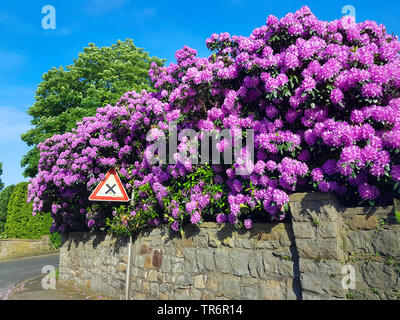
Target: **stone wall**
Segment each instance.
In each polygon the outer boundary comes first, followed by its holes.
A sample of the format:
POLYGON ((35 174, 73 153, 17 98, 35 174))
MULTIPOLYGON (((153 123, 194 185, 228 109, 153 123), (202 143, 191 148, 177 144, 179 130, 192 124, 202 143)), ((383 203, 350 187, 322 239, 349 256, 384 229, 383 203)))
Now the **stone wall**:
POLYGON ((49 240, 49 236, 45 236, 40 239, 36 240, 22 239, 4 239, 0 240, 0 261, 35 255, 48 253, 55 252, 54 248, 51 248, 49 240))
POLYGON ((392 206, 384 208, 344 208, 337 197, 331 194, 296 194, 291 196, 292 223, 299 260, 300 277, 303 299, 400 299, 400 224, 396 221, 392 206), (355 278, 355 289, 343 287, 343 279, 348 273, 351 268, 355 278))
MULTIPOLYGON (((392 207, 375 209, 366 213, 362 208, 343 208, 335 196, 328 194, 292 194, 291 203, 292 223, 254 224, 252 231, 239 231, 228 225, 218 225, 214 223, 204 223, 200 227, 186 226, 183 237, 178 236, 166 227, 158 228, 143 232, 133 239, 129 298, 134 299, 316 299, 400 299, 400 225, 394 220, 392 207), (343 288, 343 267, 353 268, 355 275, 355 289, 343 288)), ((60 279, 65 280, 115 298, 124 299, 128 256, 128 237, 115 238, 106 234, 72 233, 64 237, 60 255, 60 279)))
MULTIPOLYGON (((201 228, 187 226, 182 239, 165 227, 154 229, 148 233, 139 235, 133 242, 131 272, 130 297, 138 299, 299 299, 300 295, 296 253, 291 225, 282 223, 270 224, 255 224, 251 232, 239 232, 229 225, 221 226, 214 223, 204 223, 201 228)), ((114 238, 108 235, 89 236, 82 233, 69 234, 62 247, 60 257, 60 278, 120 299, 125 297, 126 264, 128 259, 127 238, 114 238)))

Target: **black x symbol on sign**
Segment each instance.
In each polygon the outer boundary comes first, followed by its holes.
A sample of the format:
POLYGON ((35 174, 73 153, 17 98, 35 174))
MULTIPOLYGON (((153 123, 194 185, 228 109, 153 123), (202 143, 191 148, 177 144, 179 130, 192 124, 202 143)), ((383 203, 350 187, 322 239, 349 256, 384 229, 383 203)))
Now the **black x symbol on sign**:
POLYGON ((108 190, 104 193, 107 194, 110 192, 112 192, 112 194, 116 194, 117 193, 113 190, 116 185, 115 183, 113 186, 111 186, 108 184, 105 185, 108 187, 108 190))

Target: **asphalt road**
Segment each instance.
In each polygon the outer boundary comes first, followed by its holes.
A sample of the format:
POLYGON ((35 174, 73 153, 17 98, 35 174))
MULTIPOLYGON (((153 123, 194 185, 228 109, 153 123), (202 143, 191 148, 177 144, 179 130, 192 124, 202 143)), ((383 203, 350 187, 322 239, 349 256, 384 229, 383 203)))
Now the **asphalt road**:
MULTIPOLYGON (((48 265, 58 268, 59 260, 59 254, 50 255, 27 258, 19 259, 8 261, 0 262, 0 294, 6 290, 12 287, 20 282, 31 278, 36 277, 41 275, 43 266, 48 265)), ((47 274, 43 274, 44 277, 47 274)))

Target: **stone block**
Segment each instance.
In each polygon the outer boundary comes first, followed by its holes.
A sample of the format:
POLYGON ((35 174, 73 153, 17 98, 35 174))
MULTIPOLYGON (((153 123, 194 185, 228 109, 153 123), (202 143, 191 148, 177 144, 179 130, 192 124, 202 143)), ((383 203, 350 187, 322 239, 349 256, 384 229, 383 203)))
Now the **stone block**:
POLYGON ((271 251, 267 251, 262 254, 264 271, 263 273, 259 273, 261 278, 267 279, 271 277, 276 278, 277 275, 282 276, 289 276, 294 277, 294 264, 292 261, 288 261, 283 259, 279 256, 274 255, 271 251))
POLYGON ((159 293, 159 296, 158 296, 160 300, 169 300, 169 296, 168 295, 163 293, 159 293))
POLYGON ((124 263, 119 263, 117 266, 117 271, 121 272, 125 272, 127 269, 127 265, 124 263))
POLYGON ((348 252, 354 254, 375 254, 375 250, 373 246, 373 240, 375 236, 375 231, 350 231, 345 235, 344 240, 344 249, 348 252))
POLYGON ((216 250, 215 255, 216 270, 219 272, 227 274, 232 272, 231 262, 230 261, 229 254, 229 250, 225 249, 220 249, 222 250, 216 250))
POLYGON ((209 241, 208 236, 207 234, 203 234, 196 236, 196 241, 195 241, 198 248, 207 248, 208 246, 209 241))
POLYGON ((176 257, 181 258, 185 257, 184 256, 182 249, 176 249, 175 253, 176 257))
POLYGON ((142 284, 142 291, 146 292, 146 293, 150 292, 150 283, 146 281, 143 281, 142 284))
POLYGON ((400 290, 400 282, 398 273, 395 269, 383 263, 372 262, 368 263, 364 263, 360 269, 362 275, 362 278, 365 282, 370 288, 376 288, 385 290, 390 291, 396 290, 400 290))
POLYGON ((155 268, 160 268, 162 266, 163 260, 163 252, 160 250, 155 250, 153 255, 152 264, 155 268))
POLYGON ((201 274, 194 277, 194 288, 200 289, 204 289, 205 287, 205 282, 208 276, 201 274))
POLYGON ((181 240, 181 244, 179 244, 183 247, 195 247, 195 243, 194 243, 192 238, 185 238, 181 240))
POLYGON ((239 251, 239 250, 240 249, 232 250, 232 251, 230 255, 230 259, 232 267, 233 274, 237 276, 241 276, 250 274, 249 273, 249 266, 248 268, 249 261, 249 253, 246 249, 246 251, 239 251))
POLYGON ((134 265, 140 268, 143 268, 145 263, 145 256, 136 255, 135 257, 134 255, 133 262, 134 260, 134 265))
POLYGON ((301 286, 303 290, 314 294, 327 296, 341 298, 345 298, 345 292, 342 286, 342 276, 333 276, 335 277, 328 276, 324 276, 319 274, 313 273, 304 273, 302 272, 300 276, 301 286))
POLYGON ((400 227, 394 226, 389 229, 386 229, 378 232, 373 242, 373 246, 375 247, 376 251, 380 252, 381 254, 393 256, 400 256, 400 227))
POLYGON ((184 268, 186 272, 190 273, 194 272, 198 272, 197 260, 197 256, 196 251, 194 248, 183 248, 184 260, 184 268))
POLYGON ((269 241, 259 241, 255 242, 254 247, 256 249, 269 249, 269 250, 273 249, 277 249, 281 247, 279 240, 271 240, 269 241))
POLYGON ((292 219, 295 222, 309 222, 315 220, 329 222, 335 222, 339 221, 340 217, 339 213, 341 209, 339 205, 332 201, 323 201, 317 202, 308 201, 300 203, 296 202, 290 204, 291 207, 292 219))
POLYGON ((196 300, 201 300, 202 296, 202 292, 201 290, 193 289, 191 291, 191 299, 196 300))
POLYGON ((199 270, 214 271, 215 269, 214 253, 212 250, 208 249, 198 249, 197 252, 197 263, 199 270))
POLYGON ((249 260, 248 267, 250 275, 255 278, 261 278, 265 274, 263 260, 262 256, 260 254, 256 253, 257 254, 252 254, 249 258, 249 260))
POLYGON ((154 270, 150 270, 148 273, 147 278, 148 281, 157 281, 158 272, 154 270))
POLYGON ((202 296, 202 300, 214 300, 215 296, 214 298, 214 294, 208 291, 203 291, 202 296))
POLYGON ((318 274, 329 277, 329 276, 334 275, 340 275, 342 271, 343 265, 343 264, 337 261, 318 261, 306 259, 300 259, 299 262, 299 266, 300 272, 305 273, 309 273, 318 274))
POLYGON ((142 244, 140 245, 139 254, 146 254, 148 252, 148 248, 147 244, 142 244))
POLYGON ((304 222, 293 222, 293 230, 296 238, 301 239, 315 239, 316 235, 315 229, 313 225, 308 221, 304 222))
POLYGON ((207 275, 205 285, 205 287, 209 290, 217 291, 218 288, 220 283, 221 276, 218 276, 218 274, 209 274, 211 275, 207 275))
POLYGON ((147 268, 151 268, 153 265, 152 260, 152 256, 148 255, 145 256, 144 267, 147 268))
POLYGON ((183 274, 185 275, 177 275, 176 277, 175 284, 181 286, 189 286, 193 285, 194 281, 193 277, 188 274, 183 274))
POLYGON ((227 237, 223 239, 222 244, 225 246, 232 248, 234 248, 235 244, 235 240, 234 237, 227 237))
POLYGON ((241 278, 228 275, 227 275, 222 278, 222 281, 219 294, 231 299, 238 298, 240 297, 240 279, 241 278))
POLYGON ((155 296, 153 297, 158 297, 159 291, 159 285, 156 283, 150 283, 150 291, 151 295, 155 296))
POLYGON ((330 260, 336 260, 340 261, 343 260, 343 253, 339 242, 335 240, 327 239, 320 239, 316 240, 306 239, 296 239, 296 247, 298 251, 300 258, 310 259, 314 259, 321 260, 319 259, 330 260))
POLYGON ((249 249, 253 248, 253 243, 255 242, 250 239, 240 238, 236 238, 235 240, 235 244, 234 244, 236 248, 242 248, 249 249))
POLYGON ((182 273, 184 270, 184 264, 180 262, 175 262, 177 263, 171 263, 171 266, 170 271, 175 274, 178 273, 182 273))
MULTIPOLYGON (((169 272, 171 271, 171 267, 173 264, 171 262, 171 256, 165 255, 163 255, 162 258, 162 264, 161 268, 158 268, 163 272, 169 272)), ((153 257, 153 266, 154 264, 154 255, 153 257)))
POLYGON ((260 294, 260 298, 263 300, 283 300, 285 299, 286 287, 286 282, 284 281, 272 280, 263 280, 265 281, 260 281, 259 286, 260 294))
POLYGON ((259 300, 260 298, 260 291, 258 287, 259 286, 241 286, 240 295, 240 299, 245 300, 259 300))
POLYGON ((176 280, 176 276, 175 274, 167 273, 166 276, 166 282, 169 283, 174 283, 176 280))
POLYGON ((165 283, 161 283, 160 286, 160 292, 167 293, 167 294, 171 292, 172 288, 171 284, 165 283))
POLYGON ((188 289, 177 289, 175 295, 176 300, 191 300, 190 290, 188 289))
POLYGON ((370 230, 377 229, 379 225, 378 219, 376 216, 358 215, 354 215, 354 216, 348 218, 349 226, 352 230, 370 230))

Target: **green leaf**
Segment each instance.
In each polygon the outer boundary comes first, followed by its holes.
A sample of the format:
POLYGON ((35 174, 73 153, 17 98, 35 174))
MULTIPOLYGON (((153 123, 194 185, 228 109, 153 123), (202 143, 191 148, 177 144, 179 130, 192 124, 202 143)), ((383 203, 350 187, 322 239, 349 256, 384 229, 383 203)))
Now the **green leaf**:
POLYGON ((397 223, 400 223, 400 211, 395 211, 395 215, 397 223))
POLYGON ((375 203, 375 202, 370 200, 369 202, 368 202, 371 207, 374 207, 375 203))

